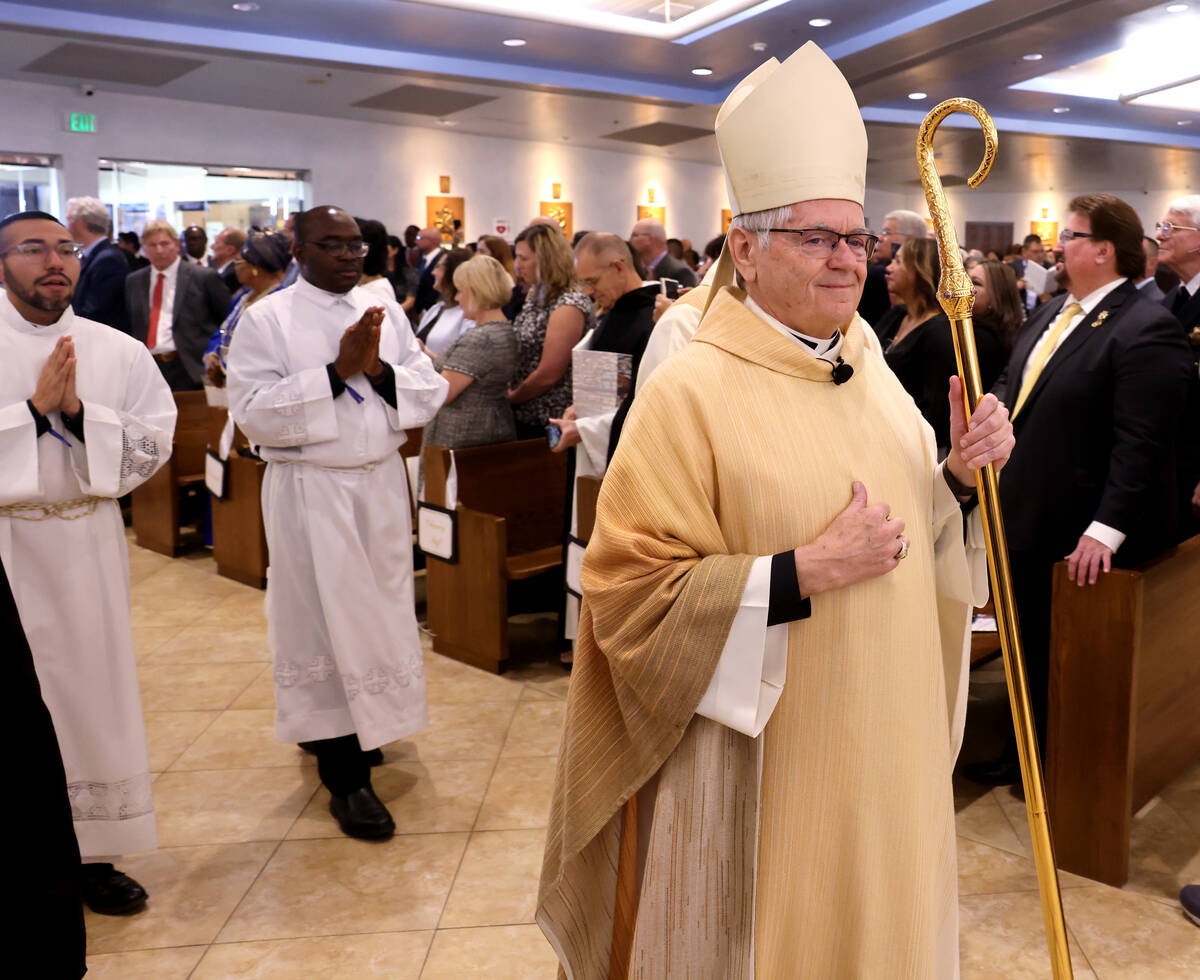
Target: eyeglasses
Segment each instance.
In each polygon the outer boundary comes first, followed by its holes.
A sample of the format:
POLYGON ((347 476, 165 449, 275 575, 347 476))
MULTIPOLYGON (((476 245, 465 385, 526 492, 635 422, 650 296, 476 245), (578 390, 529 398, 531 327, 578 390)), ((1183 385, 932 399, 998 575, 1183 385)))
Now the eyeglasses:
MULTIPOLYGON (((21 242, 0 254, 5 255, 14 252, 23 257, 36 260, 44 260, 52 248, 47 243, 42 241, 21 242)), ((84 248, 80 244, 72 242, 61 242, 53 246, 53 250, 58 257, 65 260, 70 258, 81 259, 84 253, 84 248)))
POLYGON ((1169 238, 1173 231, 1183 230, 1186 231, 1200 231, 1200 228, 1176 225, 1169 222, 1160 222, 1155 225, 1156 232, 1164 239, 1169 238))
POLYGON ((1094 237, 1092 233, 1088 233, 1076 231, 1069 229, 1065 229, 1058 234, 1059 243, 1066 243, 1079 238, 1090 238, 1094 237))
POLYGON ((803 229, 769 228, 769 232, 801 236, 800 249, 806 256, 817 259, 825 259, 833 255, 842 240, 846 242, 854 258, 870 259, 879 240, 877 236, 866 233, 854 233, 844 234, 822 229, 803 229))
POLYGON ((369 253, 370 245, 360 240, 347 242, 330 242, 312 241, 303 243, 316 246, 332 257, 337 258, 348 256, 354 258, 364 257, 369 253))

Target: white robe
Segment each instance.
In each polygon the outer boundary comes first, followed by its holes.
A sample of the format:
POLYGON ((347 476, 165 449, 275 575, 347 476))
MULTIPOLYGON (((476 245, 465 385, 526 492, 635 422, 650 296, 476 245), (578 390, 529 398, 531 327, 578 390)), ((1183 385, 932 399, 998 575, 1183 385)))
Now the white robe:
POLYGON ((157 846, 147 751, 130 620, 128 559, 122 519, 115 500, 149 478, 170 457, 176 414, 174 398, 145 346, 108 326, 75 316, 69 308, 54 326, 36 326, 23 320, 6 296, 0 298, 0 548, 62 752, 78 842, 84 858, 147 850, 157 846), (39 437, 26 401, 34 393, 38 377, 59 336, 72 336, 77 357, 77 393, 84 407, 84 444, 66 430, 58 411, 47 418, 69 447, 48 432, 39 437), (24 506, 82 501, 56 516, 24 506))
POLYGON ((411 517, 405 467, 398 453, 407 429, 425 425, 443 403, 449 386, 419 347, 399 306, 386 300, 379 355, 395 372, 397 409, 387 404, 361 372, 348 379, 349 390, 334 399, 326 366, 336 358, 342 335, 380 296, 357 287, 345 294, 328 293, 299 278, 293 288, 271 295, 246 311, 230 348, 228 382, 231 415, 269 463, 263 489, 263 515, 269 550, 267 613, 276 689, 276 736, 282 741, 310 741, 356 733, 365 750, 411 735, 427 724, 423 663, 413 601, 411 517))

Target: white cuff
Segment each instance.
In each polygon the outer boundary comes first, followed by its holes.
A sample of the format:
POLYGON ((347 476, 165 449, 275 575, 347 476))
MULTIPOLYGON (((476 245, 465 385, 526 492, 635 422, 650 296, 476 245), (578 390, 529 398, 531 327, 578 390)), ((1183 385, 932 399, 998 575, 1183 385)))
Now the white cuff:
POLYGON ((781 696, 786 675, 788 623, 767 627, 770 594, 772 555, 754 560, 741 603, 713 677, 697 709, 698 714, 752 737, 757 737, 763 730, 781 696))
POLYGON ((1126 538, 1125 534, 1111 527, 1096 521, 1092 521, 1084 533, 1088 536, 1098 541, 1115 553, 1121 546, 1126 538))

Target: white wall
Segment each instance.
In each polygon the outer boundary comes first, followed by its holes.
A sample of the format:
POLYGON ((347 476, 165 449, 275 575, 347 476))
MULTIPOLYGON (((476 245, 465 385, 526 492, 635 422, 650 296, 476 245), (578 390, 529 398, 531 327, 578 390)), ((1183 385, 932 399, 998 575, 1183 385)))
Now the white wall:
POLYGON ((668 234, 691 239, 698 249, 720 230, 720 211, 727 204, 720 170, 716 166, 557 144, 484 137, 455 132, 307 116, 107 92, 85 97, 73 88, 7 81, 0 91, 0 151, 54 154, 62 160, 62 197, 98 194, 98 159, 283 168, 309 171, 313 198, 308 204, 336 204, 359 216, 382 219, 392 232, 426 221, 425 195, 439 195, 438 176, 452 177, 451 193, 465 198, 467 238, 489 232, 494 218, 508 218, 519 228, 538 211, 539 200, 551 200, 551 182, 561 182, 564 200, 574 203, 574 228, 628 233, 650 186, 656 189, 656 203, 666 207, 668 234), (62 120, 67 111, 95 112, 96 134, 67 133, 62 120))

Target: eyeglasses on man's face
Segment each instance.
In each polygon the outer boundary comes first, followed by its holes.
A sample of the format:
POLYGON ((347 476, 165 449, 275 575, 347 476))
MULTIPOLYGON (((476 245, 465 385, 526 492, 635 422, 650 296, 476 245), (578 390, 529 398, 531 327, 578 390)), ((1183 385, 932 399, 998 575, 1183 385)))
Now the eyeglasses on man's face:
POLYGON ((344 257, 359 258, 364 257, 369 253, 370 245, 360 239, 349 241, 313 241, 304 243, 313 245, 332 257, 337 258, 344 257))
POLYGON ((27 241, 18 244, 4 251, 1 255, 7 255, 13 253, 31 260, 43 260, 52 252, 62 260, 75 259, 82 259, 84 252, 83 246, 74 242, 60 242, 53 245, 44 241, 27 241))
POLYGON ((1059 243, 1068 243, 1076 239, 1087 238, 1092 238, 1094 234, 1068 229, 1064 229, 1059 234, 1059 243))
POLYGON ((877 236, 868 233, 858 232, 843 234, 823 229, 803 229, 769 228, 769 232, 798 236, 800 251, 808 257, 816 259, 826 259, 833 255, 841 241, 845 241, 855 259, 870 259, 879 240, 877 236))
POLYGON ((1200 229, 1192 226, 1184 226, 1178 225, 1168 222, 1158 222, 1155 226, 1155 230, 1162 239, 1168 239, 1174 231, 1198 231, 1200 229))

